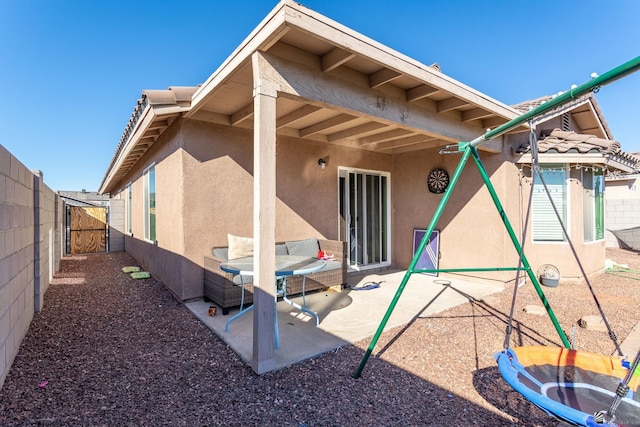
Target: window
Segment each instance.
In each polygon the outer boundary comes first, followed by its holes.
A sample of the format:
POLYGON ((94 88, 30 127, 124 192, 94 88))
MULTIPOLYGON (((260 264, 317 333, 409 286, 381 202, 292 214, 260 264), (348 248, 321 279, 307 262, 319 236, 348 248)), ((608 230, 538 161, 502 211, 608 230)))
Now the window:
POLYGON ((144 209, 144 239, 154 242, 156 241, 156 204, 155 181, 155 165, 153 164, 143 172, 143 187, 144 209))
MULTIPOLYGON (((533 191, 533 202, 532 230, 533 240, 537 242, 560 242, 565 241, 565 237, 562 228, 561 224, 556 215, 539 176, 534 176, 533 191)), ((549 164, 545 165, 541 165, 541 172, 542 178, 547 186, 551 200, 552 200, 559 214, 561 220, 567 229, 567 213, 568 209, 567 202, 567 187, 566 183, 568 171, 566 166, 561 164, 549 164)))
POLYGON ((132 185, 133 184, 129 183, 126 188, 126 221, 127 233, 132 235, 132 185))
POLYGON ((583 191, 583 224, 584 242, 590 242, 604 239, 604 175, 602 169, 592 168, 585 168, 582 173, 583 191))

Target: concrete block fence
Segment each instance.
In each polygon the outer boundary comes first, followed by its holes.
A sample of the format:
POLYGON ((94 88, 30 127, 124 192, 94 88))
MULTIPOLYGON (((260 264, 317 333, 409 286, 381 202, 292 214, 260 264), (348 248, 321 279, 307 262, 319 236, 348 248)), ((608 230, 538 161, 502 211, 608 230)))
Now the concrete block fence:
MULTIPOLYGON (((620 230, 632 228, 640 226, 640 198, 613 199, 607 198, 605 212, 606 229, 605 233, 606 245, 609 247, 622 247, 617 239, 609 230, 620 230)), ((640 247, 640 236, 630 236, 628 243, 632 244, 636 247, 640 247)))
POLYGON ((58 270, 63 253, 64 235, 64 207, 61 198, 44 184, 42 172, 30 171, 0 144, 0 388, 4 383, 5 379, 32 320, 35 313, 42 309, 44 295, 53 277, 54 272, 58 270))

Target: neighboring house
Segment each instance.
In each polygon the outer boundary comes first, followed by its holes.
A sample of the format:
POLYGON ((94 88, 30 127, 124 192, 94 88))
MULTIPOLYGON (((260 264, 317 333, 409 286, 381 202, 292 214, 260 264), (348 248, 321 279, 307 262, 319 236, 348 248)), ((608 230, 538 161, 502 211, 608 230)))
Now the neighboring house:
POLYGON ((67 206, 109 206, 110 194, 100 194, 97 192, 83 190, 79 191, 58 191, 58 193, 64 200, 67 206))
MULTIPOLYGON (((413 230, 426 228, 442 196, 427 189, 427 175, 436 168, 453 173, 460 156, 439 154, 441 146, 470 140, 518 116, 520 112, 443 74, 437 66, 426 66, 292 1, 282 1, 202 86, 143 91, 99 190, 126 201, 126 250, 183 300, 203 297, 203 257, 215 246, 227 246, 227 234, 256 237, 258 251, 278 241, 315 237, 347 241, 351 270, 391 267, 406 268, 412 258, 413 230)), ((516 266, 518 259, 476 168, 466 167, 437 227, 440 231, 440 267, 516 266)), ((549 180, 562 194, 564 212, 589 274, 603 269, 605 248, 598 208, 601 198, 583 197, 602 187, 602 166, 626 171, 625 159, 597 148, 583 153, 577 146, 565 152, 555 152, 550 140, 541 143, 541 161, 551 165, 549 180)), ((527 162, 526 147, 517 152, 527 140, 528 130, 524 126, 481 146, 481 156, 514 227, 521 226, 528 193, 519 172, 527 162)), ((538 130, 564 129, 566 119, 571 130, 606 140, 610 134, 592 97, 587 97, 555 117, 550 113, 538 130)), ((555 230, 546 234, 538 229, 540 211, 533 214, 533 242, 525 246, 533 267, 548 262, 558 263, 564 277, 580 277, 577 267, 564 262, 571 254, 555 230)), ((476 273, 475 279, 505 282, 514 278, 512 273, 476 273)))

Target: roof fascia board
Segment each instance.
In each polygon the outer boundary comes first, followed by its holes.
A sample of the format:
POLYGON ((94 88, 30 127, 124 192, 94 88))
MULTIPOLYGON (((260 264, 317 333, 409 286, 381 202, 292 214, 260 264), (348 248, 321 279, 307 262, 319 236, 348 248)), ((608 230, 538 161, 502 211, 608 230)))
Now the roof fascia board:
POLYGON ((98 192, 101 194, 105 193, 107 188, 109 188, 115 172, 119 169, 129 153, 139 138, 141 134, 141 129, 146 125, 147 126, 153 121, 148 119, 150 115, 152 115, 153 108, 148 102, 140 117, 137 121, 133 131, 123 147, 120 149, 116 159, 106 173, 102 184, 98 192))
POLYGON ((604 135, 606 135, 607 139, 613 139, 610 131, 607 125, 601 110, 593 97, 589 97, 589 107, 599 127, 602 131, 604 135))
POLYGON ((333 107, 347 113, 359 113, 374 117, 389 124, 422 130, 451 142, 464 141, 475 137, 483 130, 475 126, 446 117, 437 114, 386 96, 374 90, 357 87, 329 74, 300 65, 271 54, 263 52, 259 56, 261 64, 265 71, 265 76, 278 86, 281 96, 301 97, 312 103, 333 107))
POLYGON ((158 106, 154 107, 148 103, 142 114, 141 119, 137 122, 133 132, 124 146, 120 151, 116 160, 111 168, 107 171, 105 180, 101 186, 99 193, 104 193, 114 185, 113 180, 115 173, 121 168, 122 164, 129 155, 140 139, 146 132, 155 119, 167 116, 175 115, 187 110, 190 107, 170 106, 158 106))
POLYGON ((545 122, 557 117, 589 102, 588 96, 583 98, 579 98, 568 103, 562 105, 544 114, 537 116, 533 119, 534 126, 538 127, 545 122))
MULTIPOLYGON (((542 153, 539 156, 539 163, 542 164, 546 163, 579 164, 594 164, 604 165, 611 169, 615 169, 627 172, 633 172, 635 169, 629 163, 624 161, 616 156, 604 155, 600 153, 587 153, 583 154, 573 153, 550 153, 552 154, 542 153)), ((525 153, 517 158, 515 161, 516 164, 532 164, 532 158, 530 153, 525 153)))
MULTIPOLYGON (((587 153, 583 154, 575 153, 541 153, 539 156, 539 164, 548 163, 561 163, 592 164, 602 164, 606 163, 605 157, 600 153, 587 153)), ((516 159, 514 163, 532 163, 532 157, 530 153, 525 153, 516 159)))

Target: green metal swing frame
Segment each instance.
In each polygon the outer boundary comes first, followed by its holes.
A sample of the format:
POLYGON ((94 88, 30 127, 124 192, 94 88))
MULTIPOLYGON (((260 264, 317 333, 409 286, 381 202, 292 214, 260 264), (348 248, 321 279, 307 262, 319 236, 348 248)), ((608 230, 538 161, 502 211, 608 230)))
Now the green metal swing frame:
POLYGON ((469 142, 464 142, 444 147, 440 152, 447 153, 463 153, 446 190, 433 216, 421 242, 384 316, 353 377, 359 378, 372 352, 411 276, 416 273, 461 272, 514 271, 520 270, 526 272, 538 295, 563 344, 567 348, 571 348, 570 341, 561 327, 526 257, 522 246, 518 239, 493 186, 478 152, 477 147, 483 143, 508 132, 540 115, 565 104, 591 91, 597 91, 600 87, 619 79, 640 69, 640 56, 639 56, 579 86, 574 87, 549 101, 525 113, 469 142), (509 236, 520 258, 522 267, 470 268, 428 269, 417 269, 416 265, 428 242, 469 159, 473 159, 509 236))

